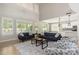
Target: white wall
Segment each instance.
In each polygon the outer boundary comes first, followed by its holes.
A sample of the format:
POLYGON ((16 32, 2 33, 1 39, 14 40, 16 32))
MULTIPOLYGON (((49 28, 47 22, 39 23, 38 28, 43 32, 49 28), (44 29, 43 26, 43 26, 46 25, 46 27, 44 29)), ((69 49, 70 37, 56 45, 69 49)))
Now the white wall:
MULTIPOLYGON (((8 40, 12 40, 13 38, 13 41, 16 37, 17 39, 16 28, 16 23, 14 23, 18 20, 23 20, 29 23, 31 23, 39 21, 39 8, 38 4, 31 4, 33 3, 26 4, 22 4, 18 3, 20 4, 10 3, 1 3, 0 6, 0 23, 2 18, 3 17, 8 17, 13 19, 13 24, 14 22, 13 29, 13 34, 11 35, 3 35, 1 34, 2 30, 1 31, 1 26, 0 27, 0 41, 8 40)), ((1 25, 1 23, 0 24, 1 25)))

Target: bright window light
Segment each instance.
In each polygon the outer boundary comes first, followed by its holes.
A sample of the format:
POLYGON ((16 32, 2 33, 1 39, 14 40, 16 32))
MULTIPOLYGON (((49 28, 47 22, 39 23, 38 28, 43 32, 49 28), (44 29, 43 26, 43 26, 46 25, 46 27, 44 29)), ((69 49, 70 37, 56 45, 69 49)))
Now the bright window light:
POLYGON ((13 32, 13 22, 11 18, 6 17, 2 17, 2 34, 5 35, 12 34, 13 32))
POLYGON ((23 22, 16 22, 16 27, 17 33, 24 32, 28 32, 32 31, 32 24, 30 24, 23 22))

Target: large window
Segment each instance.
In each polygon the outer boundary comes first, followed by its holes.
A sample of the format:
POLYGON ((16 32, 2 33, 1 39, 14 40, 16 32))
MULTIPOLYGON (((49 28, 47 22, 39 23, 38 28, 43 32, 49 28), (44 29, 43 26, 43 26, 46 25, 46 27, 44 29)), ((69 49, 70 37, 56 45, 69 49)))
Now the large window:
POLYGON ((51 27, 51 31, 53 31, 58 32, 59 30, 58 24, 52 24, 51 27))
POLYGON ((48 24, 42 24, 42 30, 43 32, 47 32, 48 30, 48 24))
POLYGON ((23 32, 27 32, 32 31, 32 24, 30 24, 23 22, 17 22, 16 25, 17 33, 23 32))
POLYGON ((11 18, 3 17, 2 20, 2 34, 6 35, 7 34, 12 34, 13 32, 13 22, 11 18))

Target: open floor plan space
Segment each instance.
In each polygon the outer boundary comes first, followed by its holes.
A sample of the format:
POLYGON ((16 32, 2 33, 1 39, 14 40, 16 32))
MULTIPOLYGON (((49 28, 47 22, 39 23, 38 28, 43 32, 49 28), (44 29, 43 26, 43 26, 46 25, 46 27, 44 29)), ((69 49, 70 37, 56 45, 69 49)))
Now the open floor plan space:
POLYGON ((79 55, 79 6, 78 8, 79 3, 0 3, 0 55, 79 55))

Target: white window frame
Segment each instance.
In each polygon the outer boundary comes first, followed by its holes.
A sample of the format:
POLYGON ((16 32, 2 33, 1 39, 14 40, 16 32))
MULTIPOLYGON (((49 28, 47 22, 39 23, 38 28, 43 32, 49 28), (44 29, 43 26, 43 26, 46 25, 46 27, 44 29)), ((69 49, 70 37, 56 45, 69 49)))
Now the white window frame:
MULTIPOLYGON (((17 28, 17 23, 21 23, 32 24, 28 22, 23 20, 19 20, 17 21, 16 22, 16 34, 21 33, 19 32, 24 32, 26 31, 18 31, 17 28)), ((31 32, 29 30, 27 31, 26 32, 31 32)), ((29 26, 29 25, 28 24, 28 26, 29 26)))
POLYGON ((12 35, 13 33, 13 19, 8 17, 2 17, 1 22, 1 26, 2 32, 1 30, 2 34, 3 35, 12 35), (4 27, 3 23, 5 20, 6 19, 12 21, 12 27, 11 32, 4 32, 3 27, 4 27))

